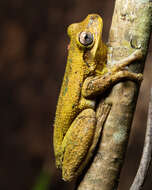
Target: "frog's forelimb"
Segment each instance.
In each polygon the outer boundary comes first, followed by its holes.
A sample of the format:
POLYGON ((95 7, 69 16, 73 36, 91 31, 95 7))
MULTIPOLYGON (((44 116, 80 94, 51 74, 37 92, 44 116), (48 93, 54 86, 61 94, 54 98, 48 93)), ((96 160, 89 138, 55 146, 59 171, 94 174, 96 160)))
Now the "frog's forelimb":
POLYGON ((120 81, 127 80, 127 79, 130 80, 140 83, 142 81, 143 77, 143 76, 140 72, 139 74, 126 70, 125 67, 132 63, 134 61, 142 58, 142 55, 141 50, 137 50, 129 56, 128 57, 116 62, 117 64, 112 67, 109 72, 108 71, 105 75, 93 77, 92 76, 87 78, 84 82, 82 89, 82 95, 86 98, 92 98, 100 94, 102 94, 108 89, 118 82, 120 81))

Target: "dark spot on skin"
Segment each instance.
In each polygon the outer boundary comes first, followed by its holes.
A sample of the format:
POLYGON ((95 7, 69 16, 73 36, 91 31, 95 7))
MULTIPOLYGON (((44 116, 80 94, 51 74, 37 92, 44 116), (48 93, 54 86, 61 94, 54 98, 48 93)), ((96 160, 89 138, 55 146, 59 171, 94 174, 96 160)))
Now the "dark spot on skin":
POLYGON ((67 60, 70 62, 72 62, 72 59, 70 58, 67 60))
POLYGON ((77 71, 75 71, 75 74, 77 74, 77 71))
POLYGON ((89 62, 85 62, 88 68, 89 67, 91 66, 87 63, 89 62))
POLYGON ((72 110, 75 106, 75 105, 74 103, 72 106, 72 110))
POLYGON ((63 93, 63 95, 64 97, 68 89, 66 86, 65 89, 63 93))
POLYGON ((63 95, 64 97, 68 89, 68 83, 69 79, 68 81, 68 76, 66 76, 65 83, 65 88, 63 92, 63 95))

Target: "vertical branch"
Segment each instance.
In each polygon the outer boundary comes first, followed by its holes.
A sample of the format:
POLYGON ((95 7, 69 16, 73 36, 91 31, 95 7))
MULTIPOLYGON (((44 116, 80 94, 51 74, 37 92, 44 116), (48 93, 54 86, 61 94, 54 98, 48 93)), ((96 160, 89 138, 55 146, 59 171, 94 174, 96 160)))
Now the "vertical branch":
MULTIPOLYGON (((124 159, 129 136, 130 130, 139 90, 139 85, 134 83, 135 82, 127 81, 115 85, 107 97, 104 101, 106 103, 112 103, 112 107, 107 119, 104 125, 102 136, 99 147, 91 165, 79 185, 78 190, 111 190, 116 189, 118 184, 120 172, 124 159)), ((152 15, 152 2, 149 0, 116 0, 115 6, 109 38, 108 45, 108 64, 113 65, 114 60, 120 60, 128 56, 136 50, 141 48, 145 59, 147 51, 150 34, 152 15)), ((134 72, 142 72, 144 67, 144 61, 135 61, 128 69, 134 72)), ((98 106, 102 106, 100 102, 98 106)))
POLYGON ((132 185, 131 186, 130 190, 141 190, 145 181, 150 164, 152 157, 152 89, 151 89, 149 105, 148 114, 147 126, 145 138, 144 147, 142 156, 138 170, 136 176, 132 185))

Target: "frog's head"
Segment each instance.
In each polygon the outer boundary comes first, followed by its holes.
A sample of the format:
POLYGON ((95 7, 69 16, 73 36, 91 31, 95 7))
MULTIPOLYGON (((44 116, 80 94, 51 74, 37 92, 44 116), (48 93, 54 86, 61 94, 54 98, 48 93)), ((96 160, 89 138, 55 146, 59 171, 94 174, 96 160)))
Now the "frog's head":
POLYGON ((75 59, 75 61, 73 61, 73 63, 79 59, 79 63, 83 63, 86 67, 85 72, 90 75, 95 72, 95 71, 101 65, 101 69, 103 65, 102 63, 102 59, 105 60, 106 54, 105 48, 103 48, 104 46, 102 42, 102 32, 103 24, 102 19, 99 15, 95 14, 89 14, 83 21, 79 23, 71 24, 68 28, 68 34, 70 38, 69 53, 73 60, 75 59))
MULTIPOLYGON (((102 42, 101 39, 103 24, 102 19, 99 15, 95 14, 89 14, 82 22, 78 23, 72 24, 68 27, 68 34, 71 40, 72 44, 76 44, 79 49, 81 52, 87 50, 89 50, 91 56, 93 59, 96 55, 97 51, 100 46, 102 42)), ((71 43, 70 44, 71 46, 71 43)))

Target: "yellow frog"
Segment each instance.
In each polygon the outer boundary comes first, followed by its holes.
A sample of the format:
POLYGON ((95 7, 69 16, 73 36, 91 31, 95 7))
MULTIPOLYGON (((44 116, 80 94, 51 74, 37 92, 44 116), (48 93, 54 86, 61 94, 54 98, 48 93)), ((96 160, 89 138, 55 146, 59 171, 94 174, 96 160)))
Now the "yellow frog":
POLYGON ((54 126, 54 149, 57 167, 62 168, 62 176, 65 181, 71 181, 81 173, 92 155, 92 151, 96 146, 100 134, 96 135, 96 125, 97 121, 96 114, 96 100, 99 95, 101 97, 103 93, 117 82, 127 79, 132 80, 137 82, 142 80, 142 74, 138 74, 130 72, 124 67, 128 65, 133 61, 141 58, 141 51, 137 50, 129 56, 112 67, 108 67, 106 63, 107 61, 107 48, 102 41, 102 31, 103 23, 101 17, 96 14, 89 14, 82 22, 73 24, 68 27, 68 34, 70 38, 70 43, 68 53, 68 58, 64 77, 58 101, 54 126))

